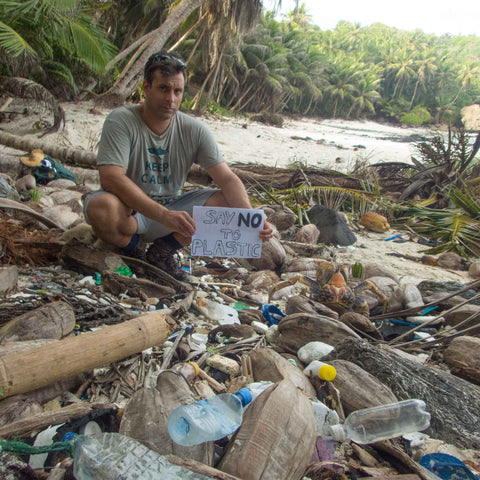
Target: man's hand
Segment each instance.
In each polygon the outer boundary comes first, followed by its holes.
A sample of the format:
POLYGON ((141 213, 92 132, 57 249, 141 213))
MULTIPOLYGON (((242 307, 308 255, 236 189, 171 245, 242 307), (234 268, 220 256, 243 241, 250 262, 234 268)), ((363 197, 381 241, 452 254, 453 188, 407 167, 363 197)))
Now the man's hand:
POLYGON ((173 232, 176 232, 185 237, 191 237, 195 233, 196 227, 193 218, 185 211, 177 211, 165 209, 162 213, 160 221, 163 225, 173 232))
POLYGON ((264 225, 262 230, 261 230, 259 235, 262 241, 268 241, 273 235, 273 227, 269 222, 265 220, 264 225))

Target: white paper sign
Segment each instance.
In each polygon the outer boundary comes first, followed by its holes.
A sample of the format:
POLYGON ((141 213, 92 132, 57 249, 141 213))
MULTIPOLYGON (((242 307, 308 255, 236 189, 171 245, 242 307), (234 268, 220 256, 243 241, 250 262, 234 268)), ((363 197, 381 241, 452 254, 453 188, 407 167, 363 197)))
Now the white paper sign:
POLYGON ((241 258, 261 258, 262 241, 258 236, 263 227, 264 221, 264 210, 245 209, 218 207, 207 207, 193 206, 193 217, 196 227, 196 232, 192 238, 191 251, 192 256, 232 257, 241 258))

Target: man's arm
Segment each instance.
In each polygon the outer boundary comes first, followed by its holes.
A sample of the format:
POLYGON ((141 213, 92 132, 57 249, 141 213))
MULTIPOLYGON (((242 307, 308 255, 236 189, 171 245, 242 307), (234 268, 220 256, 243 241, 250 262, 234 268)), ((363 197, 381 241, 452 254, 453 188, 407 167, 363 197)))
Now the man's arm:
POLYGON ((106 191, 115 195, 126 205, 130 208, 153 220, 161 223, 172 231, 188 237, 195 233, 195 225, 193 220, 187 212, 175 211, 170 210, 153 200, 147 195, 131 180, 126 175, 126 169, 122 167, 114 165, 101 165, 98 167, 101 186, 106 191))
MULTIPOLYGON (((251 209, 252 207, 246 190, 241 180, 230 168, 227 163, 221 163, 208 168, 207 172, 211 177, 215 183, 221 190, 225 199, 231 208, 244 208, 251 209)), ((273 234, 273 230, 271 224, 265 220, 263 229, 260 233, 260 238, 263 240, 267 240, 271 238, 273 234)))

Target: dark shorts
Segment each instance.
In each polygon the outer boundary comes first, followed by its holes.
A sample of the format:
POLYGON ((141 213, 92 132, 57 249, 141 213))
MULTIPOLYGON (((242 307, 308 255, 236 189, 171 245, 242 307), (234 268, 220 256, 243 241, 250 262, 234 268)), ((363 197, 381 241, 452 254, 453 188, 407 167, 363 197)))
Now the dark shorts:
MULTIPOLYGON (((186 211, 192 216, 194 206, 203 206, 207 201, 219 189, 201 189, 189 191, 176 197, 170 198, 166 201, 161 203, 170 210, 181 211, 186 211)), ((156 239, 167 235, 172 232, 162 224, 150 219, 139 213, 133 214, 138 222, 137 233, 143 237, 146 242, 152 242, 156 239)), ((87 212, 87 207, 90 200, 99 194, 106 193, 104 190, 97 190, 86 195, 84 201, 83 211, 86 222, 89 223, 87 212)))

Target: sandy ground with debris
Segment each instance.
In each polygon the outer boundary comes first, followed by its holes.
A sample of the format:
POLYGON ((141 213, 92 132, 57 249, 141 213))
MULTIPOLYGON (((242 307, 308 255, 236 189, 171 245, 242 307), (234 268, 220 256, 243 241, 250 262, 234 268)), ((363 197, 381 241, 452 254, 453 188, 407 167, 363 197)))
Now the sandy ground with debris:
MULTIPOLYGON (((220 117, 204 117, 204 121, 210 128, 228 163, 238 162, 256 165, 286 167, 295 162, 310 166, 340 170, 346 172, 350 170, 358 159, 372 163, 386 161, 399 161, 408 162, 415 150, 414 143, 422 136, 435 133, 425 129, 395 127, 371 122, 338 120, 286 119, 284 126, 280 128, 246 120, 220 117)), ((399 277, 408 277, 409 281, 417 283, 423 279, 469 281, 468 272, 450 271, 437 267, 427 267, 418 262, 388 255, 392 253, 421 257, 426 247, 413 241, 401 243, 384 240, 400 232, 391 230, 382 234, 364 231, 356 232, 358 241, 354 246, 337 249, 337 261, 348 263, 376 262, 390 266, 398 272, 399 277)), ((98 111, 91 102, 63 103, 66 114, 66 127, 59 132, 42 137, 40 140, 68 147, 94 151, 97 147, 107 110, 98 111)), ((53 121, 49 113, 38 110, 26 115, 18 113, 0 124, 0 128, 11 133, 28 136, 35 139, 43 133, 35 126, 39 120, 53 121)), ((19 156, 24 153, 0 145, 0 151, 19 156)), ((24 106, 18 101, 9 105, 9 110, 21 112, 24 106)))

